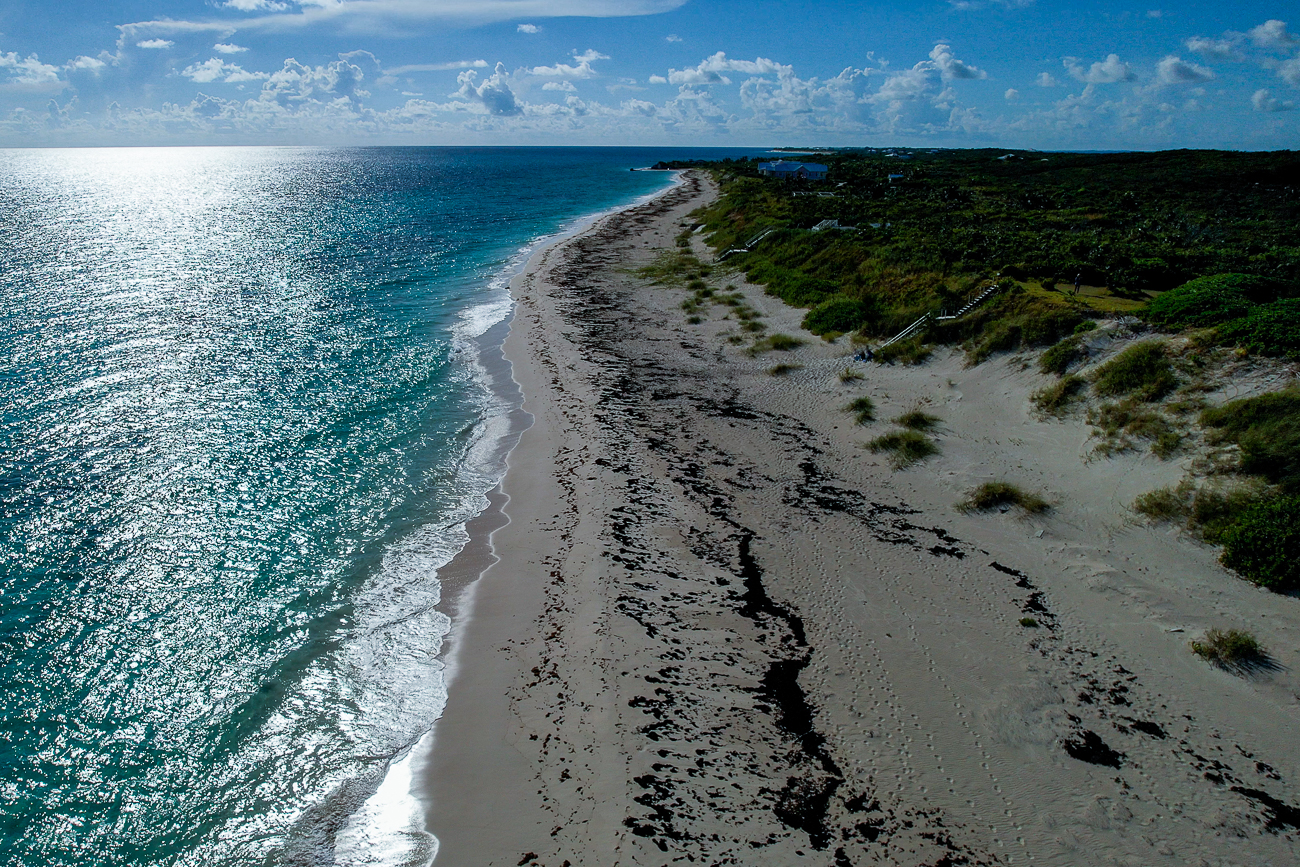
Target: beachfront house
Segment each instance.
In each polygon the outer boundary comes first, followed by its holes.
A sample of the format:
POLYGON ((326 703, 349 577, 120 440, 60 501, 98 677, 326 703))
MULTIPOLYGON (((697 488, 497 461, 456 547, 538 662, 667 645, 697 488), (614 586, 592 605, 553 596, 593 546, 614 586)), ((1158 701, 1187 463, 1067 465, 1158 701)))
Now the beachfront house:
POLYGON ((811 163, 800 163, 782 160, 778 160, 774 162, 759 162, 758 167, 759 175, 783 179, 816 180, 825 180, 828 169, 826 165, 811 163))

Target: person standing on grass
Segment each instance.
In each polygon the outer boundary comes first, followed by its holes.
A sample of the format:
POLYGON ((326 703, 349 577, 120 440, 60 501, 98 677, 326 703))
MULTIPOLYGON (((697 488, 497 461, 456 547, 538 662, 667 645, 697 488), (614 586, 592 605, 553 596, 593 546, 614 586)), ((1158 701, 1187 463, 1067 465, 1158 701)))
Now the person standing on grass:
POLYGON ((1074 284, 1074 289, 1073 293, 1076 297, 1081 287, 1081 272, 1077 272, 1074 284))

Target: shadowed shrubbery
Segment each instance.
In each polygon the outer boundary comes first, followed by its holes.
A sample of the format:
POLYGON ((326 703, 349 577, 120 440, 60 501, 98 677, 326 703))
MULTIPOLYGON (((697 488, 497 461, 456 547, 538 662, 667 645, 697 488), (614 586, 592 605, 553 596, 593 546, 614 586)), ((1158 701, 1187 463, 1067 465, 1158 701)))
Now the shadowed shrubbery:
POLYGON ((1241 471, 1259 475, 1293 493, 1300 493, 1300 389, 1292 388, 1286 390, 1233 401, 1201 412, 1201 423, 1210 430, 1211 440, 1218 442, 1234 442, 1241 447, 1241 471))
POLYGON ((1220 340, 1239 346, 1253 353, 1277 357, 1300 358, 1300 299, 1292 298, 1277 301, 1256 307, 1243 317, 1221 325, 1217 332, 1220 340))
POLYGON ((869 306, 861 300, 840 296, 823 301, 807 313, 802 322, 802 327, 812 333, 819 336, 833 332, 843 333, 855 331, 862 326, 867 319, 869 306))
POLYGON ((1094 389, 1101 396, 1123 396, 1131 394, 1143 400, 1156 400, 1173 390, 1177 384, 1172 368, 1162 343, 1155 341, 1146 341, 1130 347, 1100 367, 1095 374, 1094 389))
POLYGON ((1019 507, 1030 513, 1043 513, 1051 507, 1042 497, 1026 492, 1014 485, 1006 482, 989 482, 980 485, 969 493, 966 499, 957 504, 957 508, 962 512, 983 511, 1006 505, 1019 507))
POLYGON ((1272 281, 1246 274, 1229 273, 1197 278, 1158 296, 1149 305, 1145 315, 1148 320, 1165 328, 1176 330, 1216 326, 1247 315, 1257 304, 1273 300, 1276 290, 1272 281))
POLYGON ((1278 498, 1255 504, 1236 515, 1230 526, 1221 534, 1221 541, 1224 547, 1222 562, 1256 584, 1275 591, 1284 592, 1300 589, 1300 497, 1291 496, 1278 498))
POLYGON ((1043 353, 1039 360, 1039 368, 1041 372, 1046 374, 1051 373, 1062 377, 1071 365, 1085 356, 1082 347, 1082 336, 1075 334, 1062 339, 1043 353))
POLYGON ((1066 376, 1056 383, 1034 393, 1031 397, 1031 401, 1039 410, 1056 415, 1063 415, 1070 405, 1085 389, 1087 384, 1085 380, 1077 376, 1066 376))
POLYGON ((1192 641, 1190 645, 1193 652, 1207 660, 1223 666, 1234 667, 1243 666, 1247 667, 1266 661, 1267 657, 1257 639, 1250 633, 1237 630, 1221 630, 1214 628, 1208 630, 1203 641, 1192 641))

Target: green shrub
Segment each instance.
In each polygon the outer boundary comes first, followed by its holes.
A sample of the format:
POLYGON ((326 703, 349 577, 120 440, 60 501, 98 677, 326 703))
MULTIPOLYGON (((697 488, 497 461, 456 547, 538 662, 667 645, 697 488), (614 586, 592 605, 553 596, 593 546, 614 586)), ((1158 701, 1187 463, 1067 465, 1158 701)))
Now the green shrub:
POLYGON ((941 419, 937 416, 924 412, 918 408, 907 412, 892 420, 895 424, 911 430, 926 431, 933 429, 941 419))
POLYGON ((1164 487, 1142 494, 1134 501, 1133 509, 1137 512, 1158 521, 1172 522, 1185 520, 1191 511, 1191 500, 1194 492, 1189 485, 1181 484, 1177 487, 1164 487))
POLYGON ((1222 341, 1235 344, 1257 354, 1294 358, 1300 357, 1300 299, 1281 300, 1256 307, 1243 317, 1224 324, 1218 329, 1218 336, 1222 341))
POLYGON ((1191 648, 1198 656, 1221 665, 1237 666, 1260 662, 1266 657, 1263 649, 1256 638, 1250 633, 1237 630, 1222 631, 1216 628, 1208 629, 1204 641, 1191 641, 1191 648))
POLYGON ((1084 320, 1076 325, 1074 329, 1074 334, 1082 334, 1093 331, 1097 328, 1097 323, 1092 320, 1084 320))
POLYGON ((891 454, 891 464, 894 469, 900 469, 937 453, 938 449, 934 442, 916 431, 906 430, 888 433, 867 443, 866 447, 874 453, 887 452, 891 454))
POLYGON ((1201 413, 1201 424, 1210 429, 1212 441, 1235 441, 1241 448, 1241 468, 1243 472, 1260 475, 1291 492, 1300 491, 1300 389, 1290 388, 1285 390, 1233 401, 1216 408, 1207 409, 1201 413))
POLYGON ((1144 341, 1128 348, 1097 370, 1094 380, 1094 389, 1099 395, 1108 396, 1134 395, 1143 400, 1156 400, 1173 390, 1177 384, 1172 367, 1166 355, 1163 343, 1156 341, 1144 341))
POLYGON ((876 361, 890 364, 897 362, 907 365, 919 365, 928 359, 932 353, 932 347, 924 343, 922 337, 917 336, 885 346, 875 351, 874 356, 876 361))
POLYGON ((1290 496, 1265 500, 1246 509, 1222 532, 1221 539, 1224 549, 1221 559, 1224 565, 1235 570, 1248 580, 1274 591, 1283 592, 1300 589, 1300 497, 1290 496))
POLYGON ((848 384, 865 379, 863 374, 846 366, 838 375, 839 381, 844 384, 848 384))
POLYGON ((1080 336, 1073 335, 1062 339, 1044 352, 1039 360, 1039 368, 1042 373, 1053 373, 1059 376, 1064 375, 1069 367, 1084 356, 1081 345, 1082 341, 1080 336))
POLYGON ((1261 298, 1268 300, 1272 284, 1265 279, 1243 274, 1221 274, 1198 278, 1159 295, 1148 306, 1145 317, 1159 326, 1176 330, 1214 326, 1245 316, 1261 298))
MULTIPOLYGON (((790 351, 805 344, 804 340, 780 333, 770 335, 756 341, 749 350, 750 354, 756 354, 768 351, 790 351)), ((753 322, 746 322, 743 327, 747 330, 759 330, 752 326, 762 327, 761 323, 753 322)))
POLYGON ((1030 399, 1038 409, 1044 412, 1059 415, 1063 414, 1068 406, 1085 388, 1086 382, 1080 377, 1071 375, 1065 377, 1056 383, 1033 394, 1030 399))
POLYGON ((966 499, 957 504, 957 508, 962 512, 983 511, 1006 505, 1017 506, 1030 513, 1043 513, 1051 507, 1042 497, 1022 491, 1015 485, 1005 482, 989 482, 980 485, 969 493, 966 499))
POLYGON ((1019 620, 1019 625, 1028 628, 1037 628, 1039 624, 1035 618, 1031 617, 1024 617, 1019 620))
POLYGON ((862 326, 867 317, 867 305, 860 300, 839 296, 822 302, 808 312, 802 322, 802 327, 815 335, 821 336, 830 332, 851 332, 862 326))
POLYGON ((843 411, 855 414, 857 425, 865 425, 875 420, 875 411, 874 404, 870 397, 865 396, 861 396, 850 402, 843 411))

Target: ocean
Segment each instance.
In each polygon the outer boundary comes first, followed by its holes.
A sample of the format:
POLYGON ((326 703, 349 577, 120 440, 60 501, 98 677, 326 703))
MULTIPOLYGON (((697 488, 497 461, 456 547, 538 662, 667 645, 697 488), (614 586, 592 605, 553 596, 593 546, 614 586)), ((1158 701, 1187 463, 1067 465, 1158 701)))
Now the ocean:
POLYGON ((668 185, 668 173, 627 171, 663 159, 759 154, 745 150, 478 148, 162 148, 0 151, 0 408, 0 559, 0 865, 69 865, 428 864, 437 850, 407 792, 413 757, 446 702, 440 645, 452 626, 436 574, 467 541, 466 527, 500 477, 510 403, 484 371, 483 353, 504 336, 511 307, 506 282, 539 243, 668 185))

